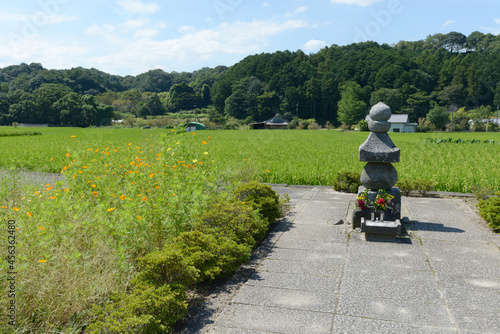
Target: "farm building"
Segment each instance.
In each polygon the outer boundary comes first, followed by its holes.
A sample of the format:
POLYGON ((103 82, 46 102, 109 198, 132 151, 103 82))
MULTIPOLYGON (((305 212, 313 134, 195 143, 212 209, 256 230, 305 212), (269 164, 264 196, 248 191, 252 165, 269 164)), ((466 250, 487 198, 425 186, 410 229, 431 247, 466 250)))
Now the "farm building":
POLYGON ((201 130, 206 130, 206 126, 200 123, 196 122, 191 122, 184 125, 186 128, 187 132, 191 132, 201 130))
MULTIPOLYGON (((412 133, 417 132, 417 127, 419 126, 415 123, 409 123, 409 116, 406 114, 392 114, 390 120, 389 118, 389 122, 391 122, 391 127, 389 131, 390 132, 412 133)), ((369 115, 366 116, 366 121, 370 121, 371 120, 369 115)))
POLYGON ((282 119, 280 115, 276 114, 274 117, 263 122, 254 123, 248 124, 250 125, 252 129, 288 129, 288 123, 286 120, 282 119))

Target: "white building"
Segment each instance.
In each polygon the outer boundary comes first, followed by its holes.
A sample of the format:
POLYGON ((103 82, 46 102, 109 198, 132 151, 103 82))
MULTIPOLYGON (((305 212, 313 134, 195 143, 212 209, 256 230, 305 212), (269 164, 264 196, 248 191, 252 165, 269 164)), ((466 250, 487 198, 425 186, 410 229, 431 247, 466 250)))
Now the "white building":
MULTIPOLYGON (((391 122, 391 127, 389 131, 390 132, 412 133, 417 132, 417 127, 419 126, 415 123, 409 123, 409 116, 406 114, 392 114, 390 119, 389 120, 390 124, 391 122)), ((366 117, 366 121, 370 121, 371 119, 368 114, 366 117)))

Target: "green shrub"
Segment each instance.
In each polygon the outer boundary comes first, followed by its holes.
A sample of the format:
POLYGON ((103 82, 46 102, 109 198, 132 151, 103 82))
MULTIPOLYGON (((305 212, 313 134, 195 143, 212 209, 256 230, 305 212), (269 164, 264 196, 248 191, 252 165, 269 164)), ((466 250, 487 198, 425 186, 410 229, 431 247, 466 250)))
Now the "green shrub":
POLYGON ((248 245, 249 247, 253 247, 264 238, 268 227, 268 221, 262 218, 252 206, 244 204, 241 202, 223 202, 216 205, 210 210, 204 213, 201 217, 201 221, 195 225, 195 229, 199 229, 207 233, 214 233, 221 236, 229 238, 240 244, 248 245))
POLYGON ((227 237, 213 233, 205 233, 201 231, 182 232, 171 244, 165 246, 163 250, 148 254, 138 260, 140 272, 133 282, 144 282, 158 286, 165 284, 178 285, 190 288, 200 282, 213 279, 220 276, 232 273, 243 263, 249 260, 250 246, 239 244, 227 237))
POLYGON ((361 174, 357 172, 340 172, 336 174, 333 183, 333 188, 337 191, 353 193, 357 193, 358 189, 362 185, 360 180, 361 174))
POLYGON ((496 231, 500 231, 500 198, 498 192, 496 196, 491 197, 485 200, 480 200, 477 206, 478 206, 480 215, 488 222, 488 226, 496 231))
POLYGON ((426 197, 427 196, 429 191, 433 191, 434 190, 437 183, 435 181, 431 180, 424 180, 419 178, 415 181, 413 181, 413 188, 418 192, 424 197, 426 197))
POLYGON ((406 179, 401 179, 403 180, 398 180, 398 181, 395 186, 399 188, 403 196, 408 196, 411 191, 415 190, 414 186, 414 182, 411 181, 406 179))
POLYGON ((358 127, 359 131, 363 131, 364 132, 369 131, 369 125, 367 121, 365 120, 360 120, 357 125, 357 129, 358 127))
POLYGON ((240 185, 235 191, 235 196, 237 200, 250 204, 254 210, 258 210, 261 215, 270 223, 281 216, 280 209, 280 198, 272 188, 271 186, 253 181, 240 185))
POLYGON ((175 323, 187 315, 187 307, 185 290, 179 287, 173 288, 169 285, 157 286, 142 283, 135 286, 131 293, 121 292, 113 295, 108 303, 93 308, 94 322, 88 327, 86 332, 91 334, 110 333, 166 333, 172 331, 175 323))

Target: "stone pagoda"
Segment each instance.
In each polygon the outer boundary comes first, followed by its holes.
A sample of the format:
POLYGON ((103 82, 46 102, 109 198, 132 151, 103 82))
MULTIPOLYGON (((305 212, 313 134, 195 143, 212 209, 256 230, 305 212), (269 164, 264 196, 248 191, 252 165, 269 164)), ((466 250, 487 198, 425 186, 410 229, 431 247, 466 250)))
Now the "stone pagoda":
POLYGON ((387 133, 391 127, 389 120, 391 117, 391 108, 385 104, 380 102, 371 109, 370 113, 369 128, 371 132, 367 139, 359 148, 359 160, 367 163, 364 168, 361 175, 361 181, 362 185, 358 191, 358 196, 368 189, 369 201, 374 202, 378 194, 382 191, 386 191, 386 193, 393 196, 393 200, 391 202, 390 209, 375 213, 373 209, 367 208, 364 210, 357 208, 353 215, 353 228, 361 228, 362 231, 367 233, 390 234, 400 234, 401 230, 400 215, 401 217, 401 194, 398 188, 394 187, 398 180, 398 174, 392 163, 398 163, 400 160, 400 150, 396 147, 387 133))

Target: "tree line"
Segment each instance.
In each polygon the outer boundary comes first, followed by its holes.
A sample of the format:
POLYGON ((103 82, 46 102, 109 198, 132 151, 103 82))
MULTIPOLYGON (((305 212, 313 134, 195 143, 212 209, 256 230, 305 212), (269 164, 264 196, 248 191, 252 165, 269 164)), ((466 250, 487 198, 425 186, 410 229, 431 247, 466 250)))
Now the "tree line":
POLYGON ((461 110, 461 117, 454 119, 459 127, 466 128, 468 117, 488 117, 500 102, 500 36, 475 32, 467 36, 456 32, 432 35, 421 41, 401 41, 393 45, 365 42, 342 46, 332 45, 310 55, 300 51, 281 51, 251 55, 230 67, 204 68, 195 72, 169 73, 159 70, 152 70, 137 76, 116 76, 94 69, 48 70, 37 64, 23 64, 0 69, 0 124, 7 125, 13 122, 30 122, 77 126, 104 125, 114 118, 156 116, 203 108, 212 122, 223 123, 229 120, 238 120, 243 123, 268 119, 277 113, 288 119, 315 119, 318 123, 351 126, 363 119, 372 105, 383 100, 396 113, 408 113, 411 122, 418 122, 423 126, 432 120, 427 126, 444 129, 453 111, 461 110))

